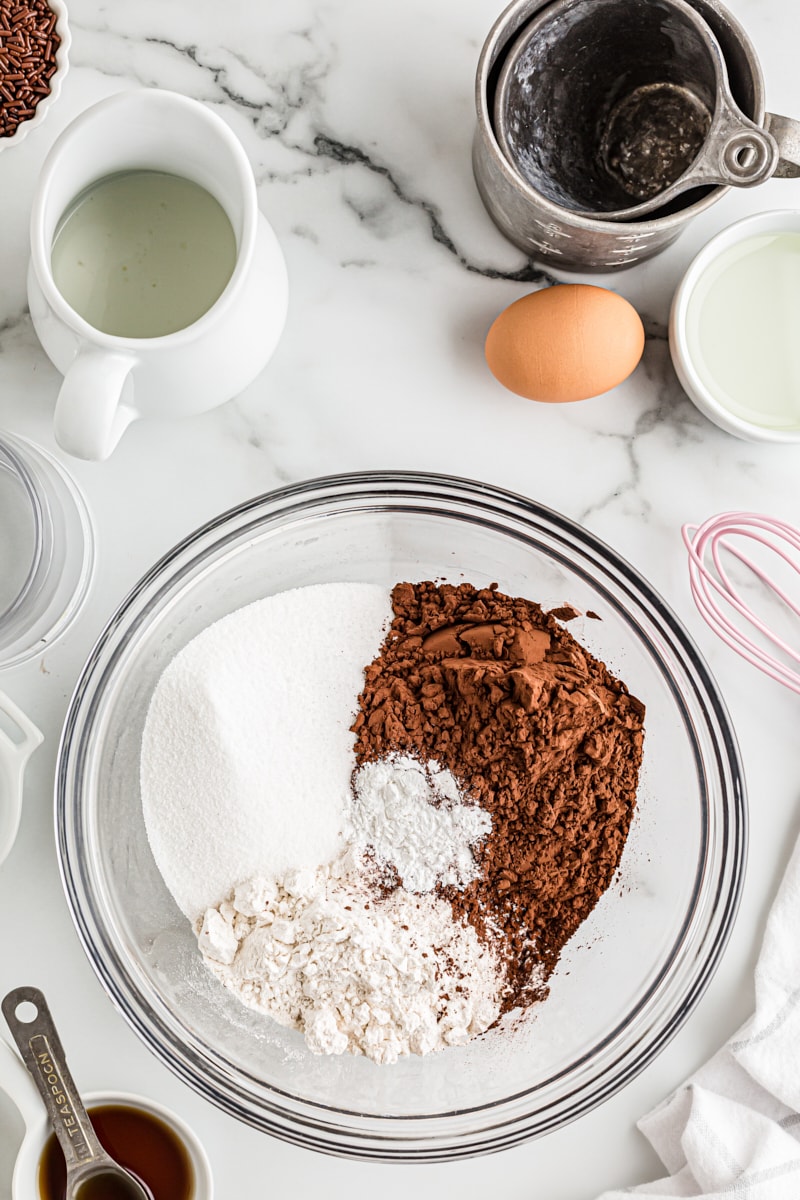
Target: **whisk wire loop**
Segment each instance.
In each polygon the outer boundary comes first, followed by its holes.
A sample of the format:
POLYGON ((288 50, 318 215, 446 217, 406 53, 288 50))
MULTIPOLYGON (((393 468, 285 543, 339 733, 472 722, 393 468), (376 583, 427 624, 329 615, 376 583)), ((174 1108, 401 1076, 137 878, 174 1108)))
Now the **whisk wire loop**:
POLYGON ((796 616, 800 617, 800 605, 770 573, 729 539, 734 536, 746 538, 765 547, 787 565, 796 575, 800 575, 800 530, 786 522, 763 515, 744 511, 720 513, 699 525, 687 524, 682 527, 682 536, 688 552, 690 585, 693 598, 702 617, 724 642, 749 662, 796 693, 800 695, 800 673, 753 640, 731 619, 730 610, 734 611, 783 654, 800 665, 800 652, 784 640, 754 612, 731 577, 723 559, 723 554, 729 555, 745 567, 796 616))

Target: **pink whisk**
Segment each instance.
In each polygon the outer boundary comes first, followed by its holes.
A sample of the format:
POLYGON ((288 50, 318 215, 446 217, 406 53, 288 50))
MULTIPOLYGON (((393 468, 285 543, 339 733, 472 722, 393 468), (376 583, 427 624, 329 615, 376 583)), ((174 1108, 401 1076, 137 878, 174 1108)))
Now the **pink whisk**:
POLYGON ((769 642, 790 659, 800 665, 800 653, 781 638, 755 614, 730 578, 722 560, 723 552, 730 554, 746 567, 796 615, 800 617, 800 607, 769 574, 729 540, 733 535, 751 540, 769 549, 796 573, 800 575, 800 529, 780 520, 749 512, 726 512, 713 517, 698 526, 689 524, 683 526, 682 535, 689 554, 689 570, 692 595, 703 618, 726 644, 773 679, 800 695, 800 671, 784 663, 745 634, 732 620, 731 611, 737 613, 769 642), (795 557, 784 547, 790 547, 795 557))

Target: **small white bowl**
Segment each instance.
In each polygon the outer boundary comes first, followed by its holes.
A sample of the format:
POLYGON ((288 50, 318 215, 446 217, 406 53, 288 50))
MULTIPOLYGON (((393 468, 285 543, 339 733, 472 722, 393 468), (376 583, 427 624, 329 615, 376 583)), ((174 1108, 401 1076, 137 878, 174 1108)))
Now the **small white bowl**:
MULTIPOLYGON (((800 235, 800 210, 775 210, 749 216, 729 226, 709 241, 691 263, 674 296, 669 321, 669 344, 674 367, 683 389, 701 412, 720 428, 733 435, 748 441, 776 443, 800 443, 800 417, 796 425, 778 426, 749 420, 732 410, 732 401, 721 385, 715 385, 709 374, 700 372, 692 345, 696 314, 692 313, 692 299, 698 286, 720 257, 732 247, 758 235, 785 233, 800 235)), ((764 356, 764 349, 754 336, 751 345, 753 354, 764 356)), ((797 301, 800 307, 800 287, 797 301)))
MULTIPOLYGON (((18 1054, 0 1037, 0 1088, 17 1107, 25 1126, 25 1134, 15 1162, 11 1193, 13 1200, 38 1200, 40 1193, 37 1183, 39 1163, 51 1131, 44 1106, 35 1085, 18 1054)), ((104 1091, 86 1094, 83 1098, 87 1108, 99 1105, 116 1105, 135 1108, 159 1118, 172 1131, 185 1148, 192 1166, 194 1180, 191 1200, 213 1200, 213 1178, 207 1153, 193 1130, 175 1113, 155 1101, 136 1095, 104 1091)))
POLYGON ((68 22, 67 7, 63 0, 47 0, 48 6, 56 15, 55 31, 61 40, 55 56, 56 69, 49 82, 50 92, 39 101, 34 111, 34 115, 20 123, 12 136, 0 137, 0 151, 20 144, 29 132, 42 124, 48 112, 59 96, 64 79, 68 72, 71 35, 68 22))

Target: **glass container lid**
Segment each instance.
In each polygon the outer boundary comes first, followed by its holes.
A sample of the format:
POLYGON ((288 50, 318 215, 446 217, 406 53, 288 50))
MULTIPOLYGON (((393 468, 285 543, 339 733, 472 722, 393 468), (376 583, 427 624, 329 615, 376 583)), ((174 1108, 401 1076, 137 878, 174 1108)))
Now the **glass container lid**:
POLYGON ((0 670, 20 664, 38 655, 71 625, 87 596, 94 570, 94 536, 92 522, 83 495, 63 466, 47 452, 26 439, 2 431, 0 435, 0 670))

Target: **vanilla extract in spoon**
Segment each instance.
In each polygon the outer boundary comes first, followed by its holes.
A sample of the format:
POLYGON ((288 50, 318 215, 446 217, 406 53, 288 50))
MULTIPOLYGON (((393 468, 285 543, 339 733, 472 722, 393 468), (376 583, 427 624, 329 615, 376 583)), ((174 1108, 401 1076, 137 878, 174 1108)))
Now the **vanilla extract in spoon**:
POLYGON ((145 1196, 152 1200, 152 1193, 144 1188, 133 1179, 127 1180, 115 1173, 93 1175, 72 1192, 73 1200, 141 1200, 145 1196))

